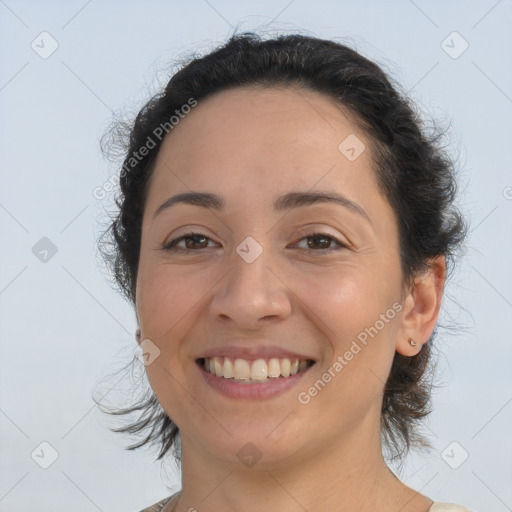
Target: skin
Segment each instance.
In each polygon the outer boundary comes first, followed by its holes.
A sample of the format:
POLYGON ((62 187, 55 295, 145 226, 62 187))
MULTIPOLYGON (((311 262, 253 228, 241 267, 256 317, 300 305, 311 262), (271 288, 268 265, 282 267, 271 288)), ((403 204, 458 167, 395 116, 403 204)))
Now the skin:
POLYGON ((383 390, 396 351, 408 357, 418 353, 436 325, 445 279, 445 258, 433 259, 430 272, 416 279, 412 286, 402 289, 396 217, 386 198, 378 191, 367 137, 333 100, 319 93, 291 88, 248 87, 223 91, 201 102, 175 127, 160 149, 145 205, 137 283, 136 308, 142 339, 150 339, 161 353, 146 369, 149 382, 162 407, 179 427, 182 440, 182 489, 178 502, 168 503, 163 511, 186 512, 192 507, 200 511, 298 511, 425 512, 433 501, 400 482, 384 463, 380 438, 380 412, 383 390), (247 400, 224 397, 204 383, 194 360, 204 349, 225 344, 255 344, 268 342, 312 357, 317 361, 299 385, 272 399, 247 400), (351 345, 356 336, 374 323, 397 302, 403 307, 321 391, 304 405, 296 397, 315 383, 351 345), (336 190, 364 209, 370 220, 338 204, 321 203, 279 212, 272 210, 273 199, 287 192, 336 190), (153 219, 154 212, 171 195, 189 191, 213 192, 225 198, 225 212, 181 204, 165 209, 153 219), (337 147, 349 134, 355 134, 367 147, 358 158, 350 162, 337 147), (250 265, 236 253, 237 246, 250 235, 264 250, 250 265), (178 243, 188 253, 173 253, 163 249, 164 244, 186 233, 189 228, 209 238, 178 243), (254 467, 245 467, 236 453, 251 441, 263 456, 254 467), (323 232, 348 246, 337 249, 335 240, 306 238, 323 232))

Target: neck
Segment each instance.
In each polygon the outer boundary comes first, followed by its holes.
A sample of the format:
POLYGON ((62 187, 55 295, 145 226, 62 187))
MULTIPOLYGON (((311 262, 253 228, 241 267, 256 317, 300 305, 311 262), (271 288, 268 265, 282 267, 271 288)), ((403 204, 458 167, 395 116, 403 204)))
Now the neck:
POLYGON ((373 512, 377 510, 384 512, 426 512, 433 501, 406 486, 390 471, 383 458, 378 432, 368 443, 368 437, 358 441, 356 434, 335 445, 321 440, 309 450, 267 466, 256 465, 251 468, 240 468, 240 464, 224 462, 212 457, 189 439, 182 437, 182 489, 174 511, 179 512, 197 511, 206 512, 221 510, 225 512, 257 512, 268 509, 290 512, 300 510, 314 510, 318 512, 373 512))

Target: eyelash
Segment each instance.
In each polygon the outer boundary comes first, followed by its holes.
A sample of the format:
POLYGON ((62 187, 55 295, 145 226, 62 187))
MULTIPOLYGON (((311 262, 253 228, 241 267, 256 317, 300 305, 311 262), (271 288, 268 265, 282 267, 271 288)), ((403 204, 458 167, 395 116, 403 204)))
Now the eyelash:
MULTIPOLYGON (((212 240, 208 237, 199 232, 189 232, 171 241, 163 247, 163 249, 170 252, 177 253, 199 252, 208 248, 194 249, 187 249, 177 248, 177 244, 181 241, 189 238, 198 237, 202 237, 208 240, 212 240)), ((311 249, 299 249, 303 251, 324 252, 329 253, 335 251, 337 251, 348 248, 348 246, 333 236, 326 233, 315 232, 301 238, 299 242, 305 239, 311 239, 321 237, 328 239, 339 246, 336 248, 331 248, 315 250, 311 249)))

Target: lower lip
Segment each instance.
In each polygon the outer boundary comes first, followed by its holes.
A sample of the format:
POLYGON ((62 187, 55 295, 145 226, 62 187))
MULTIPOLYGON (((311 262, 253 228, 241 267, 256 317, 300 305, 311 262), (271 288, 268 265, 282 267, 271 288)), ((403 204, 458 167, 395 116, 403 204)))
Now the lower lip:
POLYGON ((223 395, 230 398, 255 399, 264 399, 273 397, 282 394, 297 384, 303 377, 314 365, 309 366, 304 370, 288 377, 284 378, 274 378, 258 383, 243 383, 216 376, 205 370, 200 363, 196 363, 207 384, 223 395))

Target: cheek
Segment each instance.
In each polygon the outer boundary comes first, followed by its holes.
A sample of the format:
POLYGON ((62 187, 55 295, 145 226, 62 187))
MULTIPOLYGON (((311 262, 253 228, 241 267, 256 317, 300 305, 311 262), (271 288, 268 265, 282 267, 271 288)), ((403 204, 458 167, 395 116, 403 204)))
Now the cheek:
POLYGON ((379 381, 386 381, 394 353, 396 328, 398 317, 393 305, 397 305, 399 287, 394 285, 400 277, 392 267, 386 268, 374 261, 373 265, 346 265, 330 272, 319 272, 293 281, 301 284, 296 293, 306 306, 303 311, 312 311, 311 320, 320 330, 328 346, 327 360, 321 362, 323 369, 329 368, 339 357, 343 357, 344 392, 350 389, 350 394, 361 391, 360 386, 368 381, 368 377, 373 373, 373 380, 376 384, 375 389, 369 390, 373 395, 380 386, 379 381))
POLYGON ((299 297, 317 317, 316 323, 325 327, 325 332, 329 334, 329 338, 346 339, 365 327, 369 322, 373 323, 378 319, 389 293, 382 289, 383 285, 380 278, 371 268, 353 265, 345 265, 338 269, 330 271, 322 271, 307 275, 296 276, 293 282, 300 283, 296 289, 299 297))
POLYGON ((172 336, 169 331, 179 327, 178 322, 200 305, 198 301, 203 295, 201 287, 201 277, 193 272, 180 273, 177 269, 172 271, 167 265, 156 265, 139 268, 137 294, 137 312, 143 336, 157 340, 172 336))
POLYGON ((181 272, 177 269, 171 269, 168 265, 155 263, 154 265, 139 266, 137 294, 137 313, 143 338, 151 340, 159 348, 159 356, 145 368, 149 383, 160 404, 169 415, 171 410, 173 421, 181 425, 181 421, 187 414, 186 410, 194 410, 198 406, 189 394, 183 392, 183 384, 186 380, 184 369, 186 361, 180 359, 179 354, 182 339, 191 328, 194 321, 194 308, 200 307, 200 300, 204 295, 201 285, 201 277, 193 272, 181 272))
MULTIPOLYGON (((366 265, 364 268, 346 267, 342 270, 301 280, 300 297, 307 306, 306 310, 315 313, 311 317, 330 347, 327 359, 322 361, 316 378, 328 383, 325 392, 318 392, 319 400, 315 403, 319 410, 330 410, 341 428, 347 421, 347 411, 351 411, 352 421, 358 422, 374 404, 378 404, 391 366, 394 354, 394 334, 396 330, 397 315, 393 305, 396 301, 395 292, 390 288, 393 276, 384 273, 375 265, 373 269, 366 265)), ((320 387, 315 385, 311 388, 302 391, 315 397, 320 387)))

